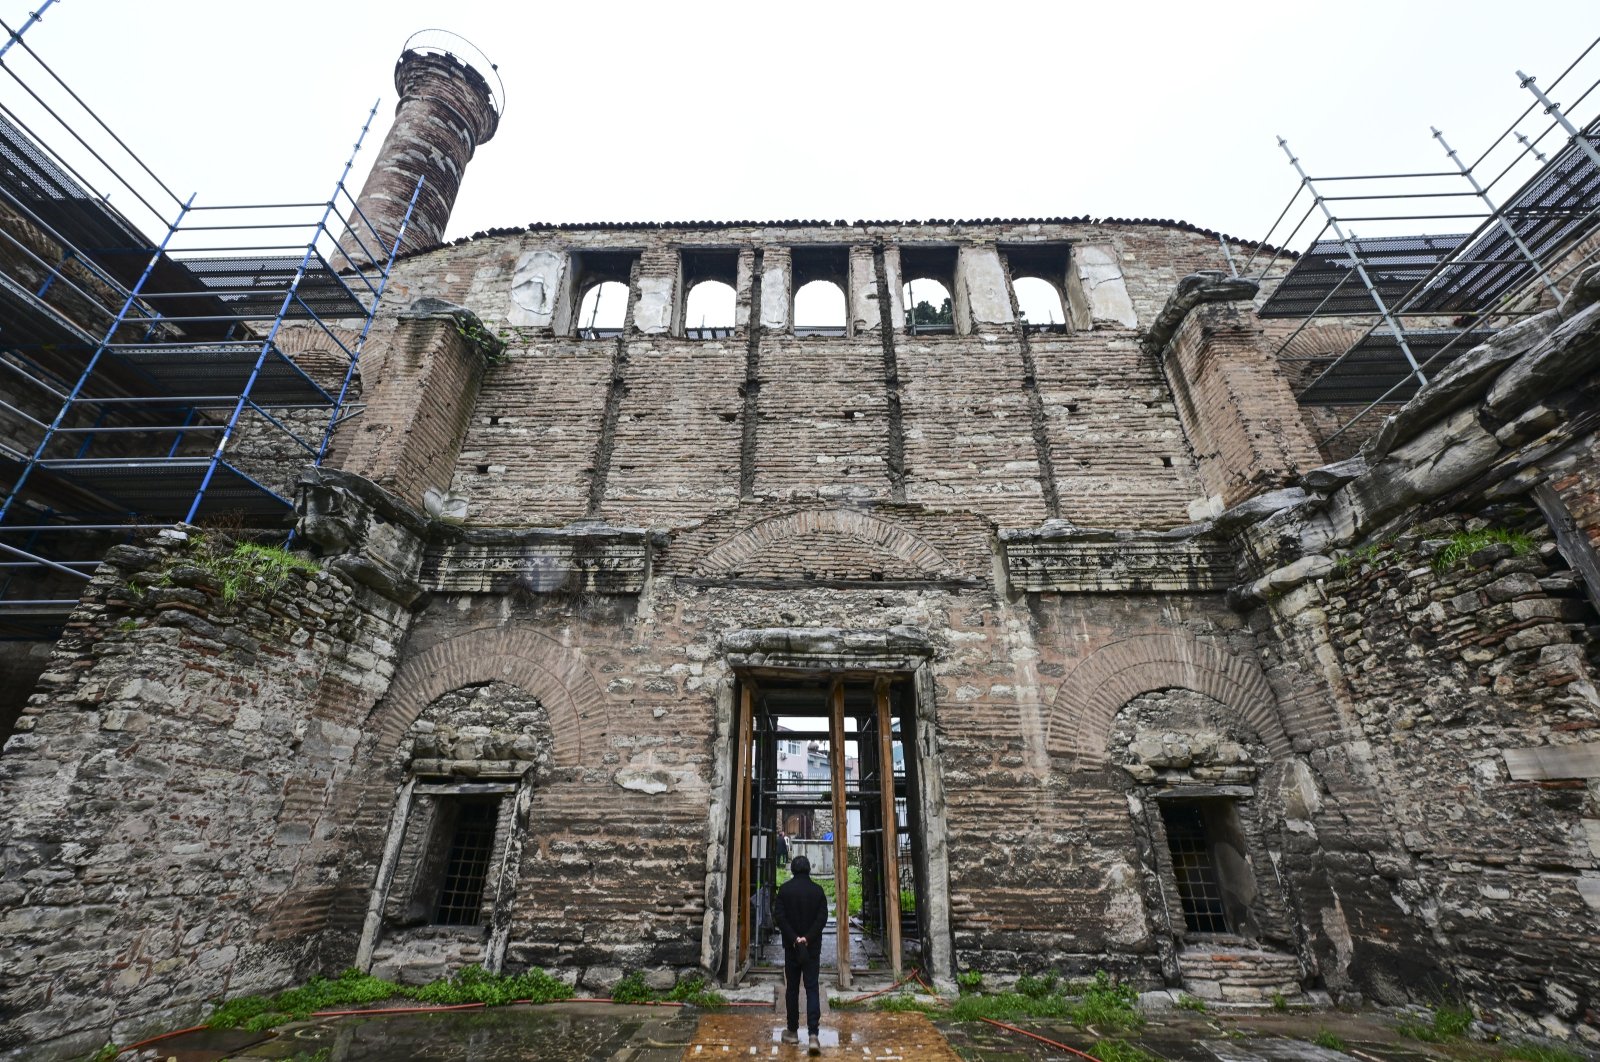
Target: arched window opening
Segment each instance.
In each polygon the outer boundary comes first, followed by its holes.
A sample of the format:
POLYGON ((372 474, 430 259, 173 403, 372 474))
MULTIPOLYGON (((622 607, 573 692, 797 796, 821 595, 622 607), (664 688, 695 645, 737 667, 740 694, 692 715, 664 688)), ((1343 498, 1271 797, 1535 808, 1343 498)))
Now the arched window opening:
POLYGON ((846 302, 843 290, 839 284, 825 280, 816 280, 805 284, 796 291, 794 299, 794 333, 798 336, 844 336, 848 334, 846 302))
POLYGON ((803 246, 791 248, 791 264, 794 289, 791 318, 796 336, 849 336, 849 319, 845 292, 849 274, 849 248, 834 246, 803 246))
POLYGON ((904 285, 903 294, 907 332, 911 334, 955 334, 953 303, 949 290, 942 282, 931 278, 921 277, 910 280, 904 285))
POLYGON ((621 333, 626 316, 629 289, 627 285, 616 281, 605 281, 588 288, 582 299, 576 329, 579 338, 590 339, 613 337, 621 333))
POLYGON ((1020 315, 1019 321, 1031 332, 1064 332, 1068 330, 1065 306, 1060 289, 1050 281, 1034 276, 1024 276, 1013 279, 1013 286, 1020 315))
POLYGON ((1020 316, 1019 322, 1028 332, 1069 332, 1071 320, 1065 296, 1071 264, 1071 246, 1063 241, 1042 243, 1004 244, 999 248, 1012 282, 1012 286, 1020 316))
POLYGON ((955 288, 958 259, 958 248, 951 246, 901 245, 900 250, 900 270, 903 281, 902 293, 906 330, 909 334, 960 335, 970 322, 960 321, 951 296, 955 288))
POLYGON ((737 301, 735 289, 729 284, 714 280, 706 280, 695 284, 689 291, 685 303, 683 330, 685 337, 703 339, 724 338, 733 335, 737 301))

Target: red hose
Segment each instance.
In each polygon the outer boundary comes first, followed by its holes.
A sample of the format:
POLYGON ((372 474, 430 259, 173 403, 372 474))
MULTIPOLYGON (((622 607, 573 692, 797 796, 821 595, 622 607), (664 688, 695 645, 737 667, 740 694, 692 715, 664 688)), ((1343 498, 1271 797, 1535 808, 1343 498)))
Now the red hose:
POLYGON ((893 991, 914 978, 921 982, 920 971, 915 969, 887 988, 864 994, 845 1001, 850 1004, 859 1003, 893 991))
POLYGON ((189 1033, 204 1030, 209 1026, 200 1025, 158 1035, 118 1049, 118 1055, 167 1039, 189 1033))
POLYGON ((985 1017, 980 1020, 995 1026, 1024 1036, 1078 1056, 1091 1062, 1101 1062, 1097 1057, 1064 1044, 1015 1026, 985 1017))

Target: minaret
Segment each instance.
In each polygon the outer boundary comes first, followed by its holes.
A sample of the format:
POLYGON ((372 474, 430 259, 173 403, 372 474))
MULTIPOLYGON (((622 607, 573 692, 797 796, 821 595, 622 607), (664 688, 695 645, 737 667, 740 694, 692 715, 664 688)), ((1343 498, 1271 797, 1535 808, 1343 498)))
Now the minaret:
POLYGON ((424 30, 409 38, 395 67, 395 84, 399 97, 395 118, 357 201, 366 222, 352 212, 340 248, 355 264, 366 265, 371 257, 381 257, 379 242, 372 238, 368 225, 382 235, 382 247, 387 248, 399 228, 419 176, 426 178, 400 245, 401 252, 435 245, 442 240, 466 167, 477 147, 493 138, 504 102, 496 69, 471 42, 441 30, 424 30), (470 64, 460 53, 475 57, 484 70, 470 64))

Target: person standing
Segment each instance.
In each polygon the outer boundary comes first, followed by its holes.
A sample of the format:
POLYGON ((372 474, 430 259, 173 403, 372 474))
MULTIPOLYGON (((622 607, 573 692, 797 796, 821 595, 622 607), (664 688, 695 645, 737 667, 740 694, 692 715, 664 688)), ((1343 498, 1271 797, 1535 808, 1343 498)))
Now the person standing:
POLYGON ((784 946, 787 1029, 782 1038, 784 1043, 798 1044, 798 993, 803 978, 807 998, 807 1022, 810 1054, 821 1054, 818 1033, 820 1020, 819 967, 823 933, 828 915, 828 903, 825 891, 811 879, 809 858, 797 855, 791 862, 790 869, 793 876, 777 890, 776 915, 784 946))

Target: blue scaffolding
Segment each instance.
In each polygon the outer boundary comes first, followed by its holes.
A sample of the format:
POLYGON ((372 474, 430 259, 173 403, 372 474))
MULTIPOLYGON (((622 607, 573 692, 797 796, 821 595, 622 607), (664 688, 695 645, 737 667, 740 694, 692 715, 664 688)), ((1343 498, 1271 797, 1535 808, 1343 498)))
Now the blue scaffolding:
POLYGON ((326 458, 338 424, 360 410, 347 400, 412 207, 391 242, 376 236, 345 184, 378 108, 374 106, 329 198, 322 202, 215 205, 180 198, 2 21, 10 39, 0 51, 0 68, 36 112, 35 123, 67 135, 60 153, 3 97, 0 105, 0 638, 47 638, 67 617, 108 547, 166 527, 211 519, 287 537, 294 517, 290 488, 299 471, 326 458), (141 230, 84 173, 84 160, 147 218, 141 230), (24 55, 32 72, 80 110, 66 115, 15 69, 24 55), (283 349, 292 334, 300 358, 283 349))

